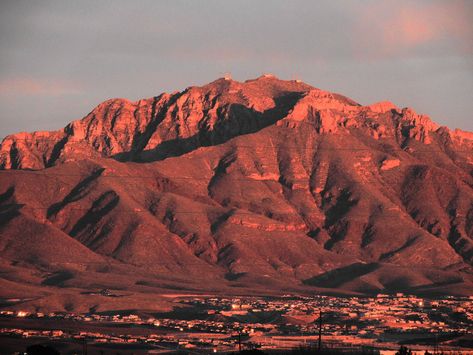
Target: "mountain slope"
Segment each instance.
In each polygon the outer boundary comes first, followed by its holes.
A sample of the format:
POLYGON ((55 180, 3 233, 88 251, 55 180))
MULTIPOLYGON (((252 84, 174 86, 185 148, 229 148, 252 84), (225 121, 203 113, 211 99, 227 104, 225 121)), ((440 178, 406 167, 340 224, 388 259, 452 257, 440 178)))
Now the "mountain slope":
POLYGON ((221 79, 207 85, 136 102, 119 99, 105 101, 83 119, 73 122, 61 131, 14 134, 5 138, 1 144, 0 199, 0 229, 1 257, 12 269, 8 277, 49 288, 48 292, 57 292, 57 287, 80 289, 107 287, 143 292, 184 287, 189 290, 265 290, 309 292, 341 290, 353 292, 397 291, 470 294, 473 289, 473 134, 441 127, 409 108, 400 109, 387 101, 366 107, 338 94, 326 92, 297 81, 284 81, 268 75, 244 83, 221 79), (22 278, 14 268, 35 269, 40 281, 22 278))

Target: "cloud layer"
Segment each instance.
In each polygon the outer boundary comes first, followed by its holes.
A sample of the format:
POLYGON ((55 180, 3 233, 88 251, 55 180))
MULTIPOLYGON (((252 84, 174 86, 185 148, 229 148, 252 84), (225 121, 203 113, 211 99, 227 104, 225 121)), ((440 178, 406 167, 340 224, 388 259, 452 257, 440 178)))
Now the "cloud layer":
POLYGON ((466 55, 473 53, 473 25, 471 20, 472 10, 472 5, 465 0, 435 1, 428 2, 418 1, 382 1, 374 3, 367 2, 361 9, 357 29, 357 35, 364 39, 365 46, 371 51, 375 49, 381 55, 390 57, 408 54, 413 51, 419 53, 440 55, 445 51, 451 51, 466 55))
POLYGON ((466 0, 337 0, 302 1, 264 0, 259 1, 177 0, 173 2, 108 0, 71 2, 45 0, 40 3, 20 0, 7 0, 0 3, 0 47, 0 136, 22 130, 53 129, 84 115, 95 105, 111 97, 126 97, 134 99, 156 95, 163 91, 179 90, 189 85, 206 83, 230 71, 237 80, 244 80, 270 71, 283 78, 298 77, 317 87, 344 93, 363 103, 389 99, 401 106, 411 106, 430 115, 441 124, 472 130, 473 88, 473 2, 466 0))
POLYGON ((17 77, 15 78, 8 78, 0 81, 0 96, 50 96, 54 97, 72 94, 81 93, 81 88, 75 83, 53 80, 39 80, 29 77, 17 77))

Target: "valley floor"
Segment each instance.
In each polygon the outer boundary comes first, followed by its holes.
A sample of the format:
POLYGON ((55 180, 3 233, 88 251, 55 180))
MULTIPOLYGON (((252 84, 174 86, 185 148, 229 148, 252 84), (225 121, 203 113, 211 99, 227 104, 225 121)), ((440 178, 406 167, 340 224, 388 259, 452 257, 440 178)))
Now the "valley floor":
POLYGON ((0 341, 4 354, 23 351, 31 344, 49 344, 64 354, 80 353, 88 349, 89 354, 140 354, 168 352, 204 353, 215 352, 234 352, 240 349, 261 349, 265 351, 288 351, 301 346, 318 347, 320 329, 322 347, 347 351, 377 351, 397 350, 401 344, 418 351, 454 350, 469 353, 473 347, 473 318, 473 297, 447 297, 436 299, 426 299, 402 294, 371 297, 335 297, 325 296, 303 297, 290 296, 282 297, 235 297, 184 295, 174 295, 172 300, 174 307, 173 311, 160 313, 153 311, 104 312, 83 314, 69 313, 48 313, 4 310, 0 312, 0 341))

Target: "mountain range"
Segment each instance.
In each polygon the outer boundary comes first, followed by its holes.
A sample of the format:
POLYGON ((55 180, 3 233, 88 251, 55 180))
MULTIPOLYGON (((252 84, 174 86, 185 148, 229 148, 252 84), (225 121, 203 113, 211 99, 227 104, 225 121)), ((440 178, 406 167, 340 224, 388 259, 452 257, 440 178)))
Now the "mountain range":
POLYGON ((441 127, 426 116, 386 101, 364 106, 345 96, 318 89, 298 80, 283 81, 269 74, 241 83, 225 77, 203 86, 132 102, 123 98, 104 101, 83 118, 58 131, 11 134, 4 138, 0 147, 0 297, 21 299, 18 308, 86 311, 92 309, 154 308, 153 295, 171 293, 280 294, 294 293, 361 294, 404 292, 426 295, 473 295, 473 133, 441 127), (100 289, 108 289, 124 297, 89 296, 100 289))

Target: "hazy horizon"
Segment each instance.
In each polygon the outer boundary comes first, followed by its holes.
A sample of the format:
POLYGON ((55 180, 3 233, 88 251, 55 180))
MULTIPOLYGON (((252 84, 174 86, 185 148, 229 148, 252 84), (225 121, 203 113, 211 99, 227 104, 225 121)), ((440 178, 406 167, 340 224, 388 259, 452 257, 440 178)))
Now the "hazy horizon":
POLYGON ((230 71, 235 80, 243 81, 270 72, 283 79, 298 78, 311 85, 348 96, 364 105, 388 99, 401 107, 409 106, 432 117, 439 124, 472 131, 473 87, 473 2, 459 0, 437 1, 299 1, 221 2, 212 0, 197 3, 189 1, 161 2, 143 1, 138 3, 105 0, 96 2, 45 1, 40 3, 21 1, 3 1, 0 5, 0 23, 2 56, 0 60, 0 137, 16 132, 59 129, 71 121, 83 117, 98 104, 110 98, 121 97, 135 100, 210 82, 230 71))

